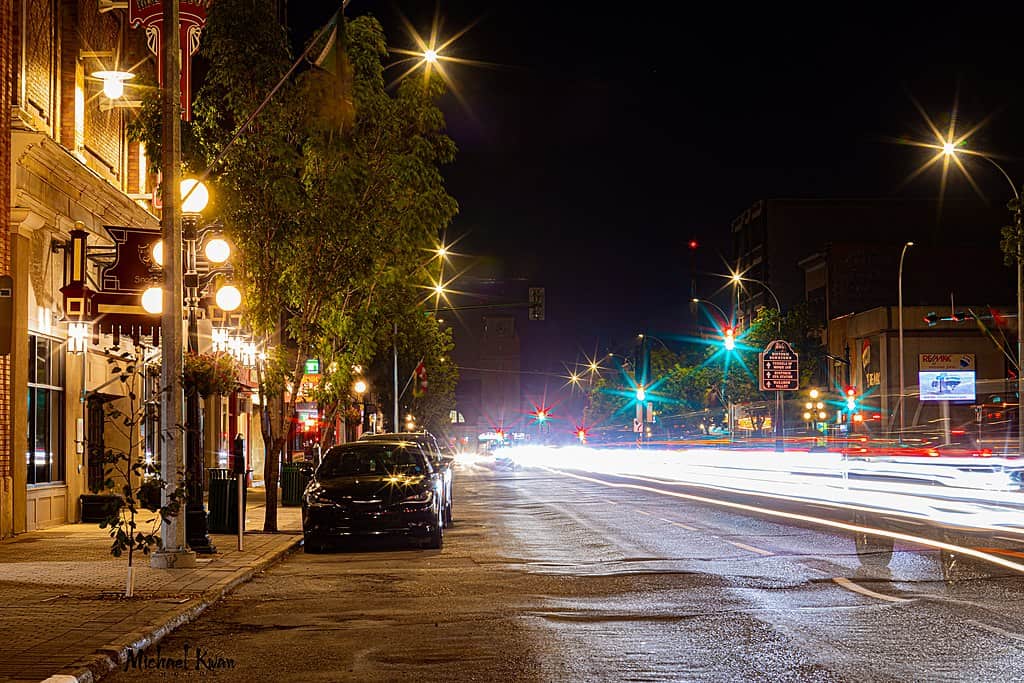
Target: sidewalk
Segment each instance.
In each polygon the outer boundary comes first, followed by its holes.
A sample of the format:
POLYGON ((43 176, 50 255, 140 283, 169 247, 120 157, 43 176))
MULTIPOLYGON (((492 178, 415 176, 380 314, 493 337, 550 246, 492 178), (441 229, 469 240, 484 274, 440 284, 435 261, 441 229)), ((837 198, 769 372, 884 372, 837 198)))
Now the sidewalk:
POLYGON ((112 558, 108 533, 92 523, 64 525, 28 533, 0 542, 0 681, 40 681, 52 676, 53 681, 94 681, 125 660, 128 651, 145 647, 196 616, 227 593, 284 556, 301 541, 301 511, 298 507, 278 508, 278 534, 263 534, 265 490, 249 489, 244 550, 237 551, 237 535, 210 535, 219 553, 197 557, 197 569, 156 570, 149 567, 148 556, 135 556, 135 598, 123 599, 128 558, 112 558))

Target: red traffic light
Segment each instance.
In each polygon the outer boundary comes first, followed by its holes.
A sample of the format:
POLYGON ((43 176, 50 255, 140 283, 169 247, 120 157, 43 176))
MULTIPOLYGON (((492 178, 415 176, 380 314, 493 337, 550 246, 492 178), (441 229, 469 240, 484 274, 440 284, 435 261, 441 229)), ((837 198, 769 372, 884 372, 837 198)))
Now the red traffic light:
POLYGON ((844 392, 847 396, 856 396, 857 391, 855 386, 850 385, 845 387, 844 392))
POLYGON ((691 239, 688 243, 688 247, 692 250, 696 250, 699 246, 699 242, 695 239, 691 239))

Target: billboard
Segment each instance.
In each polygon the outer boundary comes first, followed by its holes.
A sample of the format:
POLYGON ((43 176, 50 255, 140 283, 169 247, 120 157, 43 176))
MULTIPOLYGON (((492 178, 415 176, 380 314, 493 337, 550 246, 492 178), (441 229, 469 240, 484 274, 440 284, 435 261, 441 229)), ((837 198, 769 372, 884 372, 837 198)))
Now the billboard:
POLYGON ((920 401, 929 401, 974 402, 976 398, 975 379, 975 370, 920 370, 919 373, 920 401))

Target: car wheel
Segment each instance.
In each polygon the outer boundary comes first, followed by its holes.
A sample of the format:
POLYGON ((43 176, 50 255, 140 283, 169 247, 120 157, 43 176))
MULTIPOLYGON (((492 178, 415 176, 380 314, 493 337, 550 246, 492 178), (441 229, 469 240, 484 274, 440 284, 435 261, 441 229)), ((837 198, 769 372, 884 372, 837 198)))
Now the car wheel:
POLYGON ((446 507, 444 518, 445 526, 449 527, 453 526, 453 519, 452 506, 450 502, 446 507))
POLYGON ((425 546, 430 549, 441 549, 443 546, 443 531, 444 511, 440 507, 438 510, 437 520, 425 546))

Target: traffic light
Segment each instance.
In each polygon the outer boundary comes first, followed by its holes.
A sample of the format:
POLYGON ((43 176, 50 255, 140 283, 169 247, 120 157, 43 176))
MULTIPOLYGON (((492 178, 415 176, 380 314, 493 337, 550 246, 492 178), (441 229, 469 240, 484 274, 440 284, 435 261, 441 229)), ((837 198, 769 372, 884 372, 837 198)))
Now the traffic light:
POLYGON ((536 414, 536 418, 538 422, 544 422, 547 420, 548 416, 547 412, 543 409, 539 409, 536 414))
POLYGON ((856 397, 857 395, 857 391, 855 386, 847 386, 844 390, 846 397, 846 403, 848 410, 852 411, 856 409, 857 403, 856 397))
POLYGON ((723 339, 724 348, 729 351, 734 350, 735 346, 735 341, 734 332, 733 328, 726 326, 723 331, 724 338, 723 339))
POLYGON ((585 444, 586 440, 586 429, 580 427, 577 431, 577 437, 580 443, 581 444, 585 444))

